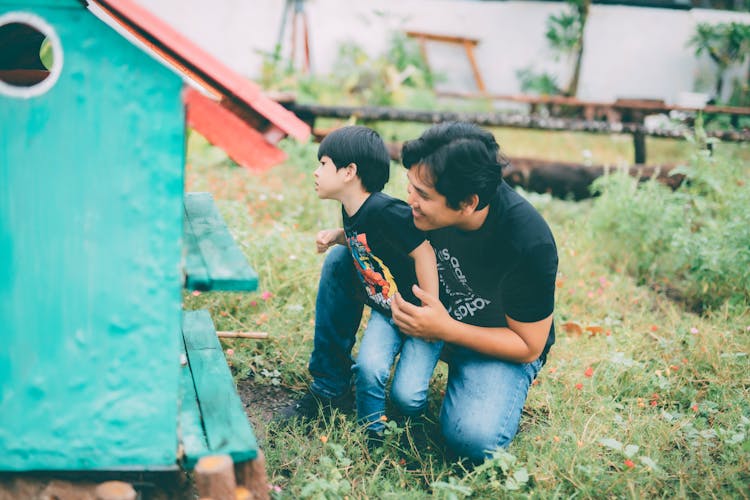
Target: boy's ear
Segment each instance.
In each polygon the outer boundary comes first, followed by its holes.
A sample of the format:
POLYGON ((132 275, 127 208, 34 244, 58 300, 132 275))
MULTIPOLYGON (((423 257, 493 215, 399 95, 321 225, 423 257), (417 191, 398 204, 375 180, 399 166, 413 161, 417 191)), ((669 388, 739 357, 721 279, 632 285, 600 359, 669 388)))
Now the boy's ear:
POLYGON ((466 214, 470 214, 474 212, 479 202, 479 198, 477 194, 472 194, 460 203, 460 211, 466 214))
POLYGON ((357 177, 357 164, 353 162, 344 167, 347 170, 346 175, 346 179, 352 179, 357 177))

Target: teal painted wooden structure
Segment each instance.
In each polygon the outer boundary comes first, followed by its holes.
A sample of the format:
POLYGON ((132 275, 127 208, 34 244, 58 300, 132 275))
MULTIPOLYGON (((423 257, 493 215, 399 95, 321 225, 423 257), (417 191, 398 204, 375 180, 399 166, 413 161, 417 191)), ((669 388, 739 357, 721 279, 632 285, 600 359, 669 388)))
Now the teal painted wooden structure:
MULTIPOLYGON (((197 220, 185 218, 184 181, 185 116, 180 76, 123 38, 74 0, 0 0, 0 19, 18 13, 43 21, 59 41, 54 58, 59 70, 53 85, 40 95, 14 96, 0 92, 0 318, 2 322, 2 347, 0 351, 0 471, 57 470, 174 470, 180 463, 179 449, 188 449, 190 461, 218 449, 244 460, 254 458, 257 444, 245 417, 237 415, 237 396, 207 312, 183 324, 182 289, 186 281, 183 241, 202 247, 187 228, 197 220), (227 404, 234 421, 214 424, 203 420, 218 404, 227 404), (242 444, 212 446, 211 427, 231 434, 242 444), (197 381, 214 372, 219 389, 202 389, 197 381), (190 402, 189 390, 197 391, 190 402)), ((254 289, 258 278, 228 241, 224 223, 213 219, 211 233, 226 249, 243 276, 232 282, 231 289, 254 289)), ((209 273, 193 280, 205 289, 221 288, 221 280, 212 280, 209 273)))

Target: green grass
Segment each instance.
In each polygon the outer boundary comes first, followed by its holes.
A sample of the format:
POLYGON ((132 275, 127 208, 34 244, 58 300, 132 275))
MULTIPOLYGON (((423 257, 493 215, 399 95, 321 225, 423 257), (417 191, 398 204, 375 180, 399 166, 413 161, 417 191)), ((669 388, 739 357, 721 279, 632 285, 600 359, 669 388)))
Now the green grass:
MULTIPOLYGON (((694 315, 624 273, 622 266, 604 256, 600 243, 608 235, 591 233, 587 221, 595 200, 573 203, 533 194, 527 195, 549 221, 558 243, 560 262, 556 311, 559 338, 529 395, 519 434, 508 449, 475 470, 444 458, 435 442, 429 449, 413 449, 398 438, 411 431, 393 425, 383 452, 368 453, 354 418, 339 415, 304 426, 261 425, 269 477, 276 498, 570 498, 685 498, 747 498, 750 481, 750 399, 748 377, 750 342, 750 311, 718 307, 704 316, 694 315)), ((301 392, 309 381, 306 366, 312 343, 315 291, 323 257, 315 252, 314 237, 319 229, 340 225, 340 212, 334 202, 318 200, 312 187, 312 172, 316 164, 315 146, 287 144, 291 161, 258 176, 238 167, 196 134, 190 135, 186 191, 211 191, 228 225, 260 277, 260 289, 253 293, 185 294, 185 309, 208 308, 220 330, 265 330, 271 335, 267 341, 224 341, 235 352, 229 358, 238 379, 251 378, 256 385, 276 384, 301 392)), ((615 162, 632 158, 630 138, 505 130, 495 131, 508 155, 581 160, 581 151, 589 149, 595 162, 615 162)), ((650 162, 672 162, 689 157, 686 143, 677 141, 649 141, 650 162)), ((432 411, 434 416, 446 376, 445 364, 440 363, 432 385, 432 411)), ((405 186, 403 169, 394 165, 387 192, 403 197, 405 186)), ((718 145, 729 149, 736 161, 748 162, 749 148, 737 145, 718 145)), ((413 137, 421 129, 413 125, 409 132, 413 137)))

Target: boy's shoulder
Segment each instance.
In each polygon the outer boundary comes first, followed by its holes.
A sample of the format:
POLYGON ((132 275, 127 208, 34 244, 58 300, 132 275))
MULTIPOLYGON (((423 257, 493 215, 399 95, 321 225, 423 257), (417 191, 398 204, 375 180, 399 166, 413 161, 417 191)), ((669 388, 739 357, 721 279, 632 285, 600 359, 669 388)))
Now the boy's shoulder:
POLYGON ((383 206, 404 206, 408 207, 408 204, 403 200, 396 198, 385 193, 379 191, 371 194, 370 199, 377 204, 383 206))
POLYGON ((372 193, 368 202, 368 210, 375 212, 382 218, 386 219, 394 217, 402 218, 411 217, 411 207, 405 201, 381 192, 372 193))

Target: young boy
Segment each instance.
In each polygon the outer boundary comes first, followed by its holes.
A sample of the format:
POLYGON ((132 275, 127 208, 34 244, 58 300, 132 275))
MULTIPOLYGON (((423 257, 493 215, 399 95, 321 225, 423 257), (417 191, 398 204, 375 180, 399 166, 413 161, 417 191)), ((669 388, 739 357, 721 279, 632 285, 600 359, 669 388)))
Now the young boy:
POLYGON ((354 368, 356 400, 358 420, 367 427, 369 437, 378 439, 384 428, 383 417, 385 413, 385 389, 396 355, 401 354, 395 370, 393 387, 399 387, 398 393, 392 391, 391 400, 401 414, 408 417, 420 416, 426 408, 429 380, 438 360, 442 344, 401 334, 392 324, 390 305, 396 292, 416 305, 421 305, 412 292, 412 286, 416 283, 431 296, 438 297, 438 277, 434 250, 422 232, 414 226, 411 208, 404 201, 393 198, 381 192, 389 177, 390 157, 384 142, 375 131, 363 126, 347 126, 332 132, 321 142, 318 153, 319 165, 314 174, 316 191, 320 199, 334 199, 342 203, 343 228, 319 231, 316 243, 320 253, 337 244, 348 246, 366 302, 373 309, 362 339, 354 368))

